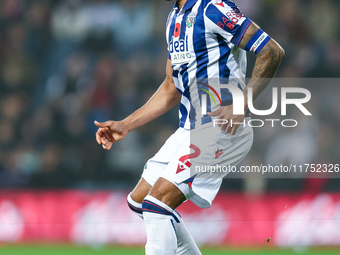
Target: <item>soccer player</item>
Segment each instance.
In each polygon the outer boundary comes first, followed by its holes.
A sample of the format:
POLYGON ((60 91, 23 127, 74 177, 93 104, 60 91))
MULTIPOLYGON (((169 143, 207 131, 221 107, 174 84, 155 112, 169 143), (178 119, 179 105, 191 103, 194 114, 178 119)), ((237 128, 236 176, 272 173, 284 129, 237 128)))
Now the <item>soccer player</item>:
POLYGON ((166 78, 159 88, 147 103, 122 121, 94 122, 98 127, 95 140, 108 151, 114 143, 124 138, 130 131, 147 123, 163 114, 180 102, 180 127, 165 143, 158 153, 147 162, 140 181, 128 196, 128 206, 145 221, 147 240, 145 250, 147 255, 201 254, 185 226, 181 217, 175 209, 188 199, 200 207, 205 208, 210 206, 216 195, 222 182, 221 178, 200 178, 200 174, 189 170, 193 163, 204 165, 237 165, 246 155, 252 146, 253 134, 251 127, 242 124, 244 120, 250 117, 247 104, 248 90, 252 91, 253 100, 257 98, 275 74, 284 55, 284 50, 266 33, 242 13, 231 0, 177 0, 167 20, 166 33, 169 54, 166 69, 166 78), (233 113, 233 99, 229 89, 219 89, 218 84, 231 84, 244 93, 244 113, 237 115, 233 113), (256 60, 251 79, 245 85, 246 59, 246 51, 256 53, 256 60), (215 128, 212 121, 218 118, 229 121, 215 128), (220 105, 211 104, 216 94, 220 105))

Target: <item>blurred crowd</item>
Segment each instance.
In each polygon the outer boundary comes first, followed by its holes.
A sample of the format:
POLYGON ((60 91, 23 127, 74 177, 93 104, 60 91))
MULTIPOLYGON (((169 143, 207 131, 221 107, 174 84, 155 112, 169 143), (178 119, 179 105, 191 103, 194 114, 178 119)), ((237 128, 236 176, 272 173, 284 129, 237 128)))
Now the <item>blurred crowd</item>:
MULTIPOLYGON (((165 24, 167 16, 175 2, 156 0, 0 0, 0 188, 130 188, 138 180, 146 160, 154 154, 178 125, 177 108, 156 120, 130 133, 128 137, 115 145, 111 151, 105 151, 95 143, 96 128, 92 121, 120 120, 145 103, 155 91, 164 79, 167 56, 165 36, 165 24)), ((283 78, 339 78, 340 62, 340 2, 335 0, 251 0, 234 0, 243 12, 257 23, 284 47, 286 55, 277 76, 283 78)), ((340 90, 333 82, 322 84, 325 80, 313 80, 305 87, 312 92, 311 110, 314 116, 304 121, 297 128, 289 130, 264 128, 255 130, 254 147, 244 163, 248 165, 267 163, 277 164, 336 163, 340 154, 339 141, 340 107, 336 100, 340 90)), ((282 189, 295 190, 320 190, 331 187, 340 187, 337 183, 332 185, 332 179, 295 179, 288 176, 279 176, 288 178, 264 180, 248 178, 226 180, 223 187, 227 189, 258 191, 282 189)), ((255 57, 250 55, 248 71, 250 77, 255 57)), ((272 98, 263 97, 259 105, 270 103, 272 98)))

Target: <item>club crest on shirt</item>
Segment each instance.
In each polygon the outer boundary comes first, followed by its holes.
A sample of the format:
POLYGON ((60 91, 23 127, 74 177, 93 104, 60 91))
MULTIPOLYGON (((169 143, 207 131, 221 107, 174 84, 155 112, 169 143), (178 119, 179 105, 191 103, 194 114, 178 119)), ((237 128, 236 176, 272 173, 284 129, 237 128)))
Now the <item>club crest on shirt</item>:
POLYGON ((195 22, 197 14, 197 12, 193 12, 189 14, 187 18, 186 24, 188 28, 194 27, 193 26, 193 25, 195 22))

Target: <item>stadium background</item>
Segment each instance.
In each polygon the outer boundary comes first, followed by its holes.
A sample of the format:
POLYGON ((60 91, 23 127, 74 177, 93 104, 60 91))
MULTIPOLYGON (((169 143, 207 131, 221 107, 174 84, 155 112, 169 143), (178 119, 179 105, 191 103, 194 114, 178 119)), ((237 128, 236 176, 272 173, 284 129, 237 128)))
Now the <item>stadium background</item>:
MULTIPOLYGON (((130 215, 123 198, 138 180, 147 159, 152 156, 178 125, 177 108, 157 120, 130 133, 126 140, 117 143, 109 153, 96 144, 94 120, 121 119, 145 103, 164 79, 167 52, 164 32, 166 17, 174 2, 127 0, 123 1, 95 0, 1 0, 0 5, 0 224, 0 242, 49 242, 53 241, 110 244, 142 244, 144 240, 126 242, 111 236, 98 240, 94 237, 72 237, 74 229, 71 223, 84 207, 94 209, 90 220, 106 215, 108 221, 114 216, 111 212, 120 207, 123 215, 130 215), (59 212, 73 206, 68 216, 61 216, 59 212), (64 225, 59 235, 55 224, 64 225)), ((317 229, 321 225, 334 225, 333 229, 325 228, 307 241, 298 238, 291 242, 269 242, 268 245, 283 246, 340 245, 339 234, 339 179, 302 178, 253 178, 225 179, 216 207, 220 206, 221 222, 228 222, 230 232, 219 238, 211 238, 209 242, 202 240, 200 244, 256 245, 265 246, 266 240, 274 235, 277 217, 294 217, 296 211, 307 210, 301 217, 317 229), (235 213, 245 213, 238 221, 250 223, 232 232, 233 225, 237 220, 223 218, 227 214, 232 218, 233 212, 228 211, 233 205, 230 201, 246 206, 236 206, 235 213), (250 208, 257 208, 261 215, 245 214, 250 208), (253 234, 243 240, 241 234, 248 230, 253 234), (288 216, 281 216, 282 210, 292 208, 288 216), (308 212, 312 206, 318 207, 318 211, 308 212), (264 221, 271 222, 268 228, 262 226, 264 221)), ((340 2, 335 0, 287 0, 283 1, 267 0, 235 0, 243 12, 257 23, 283 46, 287 54, 276 76, 283 78, 338 78, 340 68, 340 2)), ((244 164, 248 165, 273 164, 337 163, 340 153, 339 140, 340 109, 337 98, 340 89, 313 82, 307 87, 312 93, 312 118, 292 131, 284 132, 280 129, 256 129, 254 145, 244 164)), ((183 213, 193 216, 190 222, 201 221, 220 225, 218 221, 188 204, 183 206, 183 213)), ((294 230, 294 221, 282 232, 288 236, 294 230)), ((249 56, 248 77, 252 69, 255 56, 249 56)), ((271 97, 261 97, 261 105, 271 104, 271 97)), ((131 218, 127 218, 118 224, 111 223, 110 232, 131 218)), ((297 236, 303 236, 312 229, 303 228, 297 236)), ((87 230, 102 232, 99 226, 87 230)), ((137 222, 137 228, 142 228, 141 222, 137 222)))

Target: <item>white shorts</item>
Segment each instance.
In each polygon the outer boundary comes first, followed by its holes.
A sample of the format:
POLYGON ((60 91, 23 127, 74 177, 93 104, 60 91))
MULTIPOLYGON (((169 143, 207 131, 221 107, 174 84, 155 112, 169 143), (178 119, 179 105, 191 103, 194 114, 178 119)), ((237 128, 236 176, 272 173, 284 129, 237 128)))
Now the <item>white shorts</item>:
POLYGON ((180 189, 187 199, 190 199, 193 203, 202 208, 206 208, 210 207, 221 185, 222 180, 226 173, 216 174, 211 175, 204 172, 197 171, 200 167, 209 166, 236 166, 247 154, 252 146, 253 138, 253 131, 251 127, 247 126, 245 127, 241 125, 234 136, 230 134, 226 134, 216 127, 212 127, 199 130, 191 130, 180 128, 173 134, 168 139, 155 156, 148 160, 144 168, 142 176, 149 184, 153 186, 159 177, 164 178, 176 185, 180 189))

